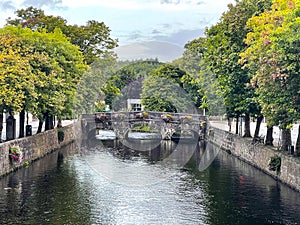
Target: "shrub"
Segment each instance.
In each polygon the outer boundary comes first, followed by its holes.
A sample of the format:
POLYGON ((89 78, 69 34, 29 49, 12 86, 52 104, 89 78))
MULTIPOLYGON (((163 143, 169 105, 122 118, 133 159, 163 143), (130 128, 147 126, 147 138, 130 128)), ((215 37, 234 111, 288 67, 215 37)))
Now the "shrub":
POLYGON ((281 157, 277 156, 272 156, 274 157, 271 157, 269 164, 269 170, 274 171, 280 171, 281 163, 281 157))
POLYGON ((23 160, 23 153, 20 148, 19 146, 14 146, 10 147, 9 151, 9 155, 10 159, 17 162, 21 161, 22 158, 23 160))
POLYGON ((64 131, 60 129, 58 131, 58 142, 60 143, 64 141, 64 131))

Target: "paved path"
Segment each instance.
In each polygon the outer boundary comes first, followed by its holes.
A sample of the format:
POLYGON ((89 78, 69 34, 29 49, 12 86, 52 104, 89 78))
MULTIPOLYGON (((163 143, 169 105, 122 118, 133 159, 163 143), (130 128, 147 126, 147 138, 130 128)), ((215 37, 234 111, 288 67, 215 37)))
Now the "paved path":
MULTIPOLYGON (((31 120, 33 121, 29 122, 29 125, 32 125, 32 133, 33 135, 36 134, 38 127, 38 120, 31 120)), ((4 121, 3 126, 2 135, 1 140, 6 140, 6 124, 4 121)), ((73 120, 63 120, 62 123, 63 126, 66 126, 74 122, 73 120)), ((16 121, 16 137, 20 136, 19 135, 19 124, 17 119, 16 121)), ((44 125, 42 130, 44 131, 44 125)), ((56 128, 57 124, 57 122, 55 125, 56 128)))
MULTIPOLYGON (((210 121, 210 124, 214 127, 224 130, 229 130, 228 122, 224 120, 225 121, 210 121)), ((299 124, 295 124, 292 128, 291 131, 292 141, 292 145, 295 145, 296 143, 299 128, 299 124)), ((273 128, 273 131, 274 145, 278 145, 278 144, 280 140, 280 130, 277 126, 273 128)), ((261 135, 265 136, 267 132, 267 128, 266 123, 262 123, 260 128, 260 132, 259 135, 261 135)), ((255 126, 256 128, 256 124, 255 122, 251 122, 250 127, 251 135, 254 136, 255 126)), ((231 132, 234 133, 235 133, 235 122, 232 122, 232 128, 231 132)), ((244 125, 243 123, 242 130, 244 129, 244 125)))

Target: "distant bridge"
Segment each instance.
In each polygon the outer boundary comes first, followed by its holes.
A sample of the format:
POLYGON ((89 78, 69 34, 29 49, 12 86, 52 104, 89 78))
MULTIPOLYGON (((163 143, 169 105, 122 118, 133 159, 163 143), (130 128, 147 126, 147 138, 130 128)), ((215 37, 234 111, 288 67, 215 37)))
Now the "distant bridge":
POLYGON ((166 140, 187 139, 192 139, 197 140, 205 137, 204 136, 207 121, 207 117, 197 114, 174 113, 158 112, 112 112, 108 113, 104 112, 98 112, 94 114, 83 114, 81 118, 82 122, 82 129, 85 134, 85 138, 88 139, 96 136, 96 130, 113 130, 115 133, 118 139, 128 138, 128 134, 131 132, 149 132, 156 133, 160 139, 166 140))

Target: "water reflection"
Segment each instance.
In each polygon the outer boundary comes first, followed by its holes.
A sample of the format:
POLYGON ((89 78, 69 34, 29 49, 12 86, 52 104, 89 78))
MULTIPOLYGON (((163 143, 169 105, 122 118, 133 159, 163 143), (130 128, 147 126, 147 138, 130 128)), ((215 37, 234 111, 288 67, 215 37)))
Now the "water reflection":
MULTIPOLYGON (((183 167, 168 165, 164 160, 174 153, 178 143, 164 141, 158 146, 151 146, 151 143, 143 142, 144 146, 149 145, 149 151, 134 151, 117 141, 109 141, 95 142, 88 148, 81 149, 71 145, 44 158, 31 164, 28 169, 22 169, 11 175, 1 178, 0 183, 0 224, 76 224, 80 225, 99 224, 204 224, 214 225, 291 224, 299 224, 300 218, 298 211, 300 204, 300 194, 281 184, 261 172, 221 151, 207 170, 199 171, 199 166, 203 162, 211 161, 218 150, 212 146, 199 142, 188 163, 183 167), (100 173, 95 169, 95 164, 100 170, 107 171, 100 173), (121 179, 123 182, 114 182, 121 179)), ((178 156, 183 157, 190 154, 189 146, 186 142, 178 156)))
MULTIPOLYGON (((200 180, 204 173, 207 181, 206 190, 208 202, 209 218, 210 224, 218 224, 222 225, 231 224, 286 224, 300 224, 300 216, 297 212, 300 205, 299 193, 278 182, 247 164, 225 153, 221 152, 207 171, 203 173, 194 173, 200 180), (297 215, 291 215, 293 211, 297 215)), ((209 147, 214 149, 214 146, 209 147)))

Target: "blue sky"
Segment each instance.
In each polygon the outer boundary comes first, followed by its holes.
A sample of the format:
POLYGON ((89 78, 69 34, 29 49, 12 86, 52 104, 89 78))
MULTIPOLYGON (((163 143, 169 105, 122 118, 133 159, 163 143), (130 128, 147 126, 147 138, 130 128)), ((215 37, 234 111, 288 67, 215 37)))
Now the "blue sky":
MULTIPOLYGON (((147 57, 147 53, 151 47, 151 43, 157 44, 157 55, 163 54, 163 51, 169 51, 172 45, 178 53, 171 56, 167 60, 178 57, 183 48, 184 44, 191 40, 201 36, 205 27, 209 26, 216 23, 223 12, 227 10, 227 4, 236 2, 233 0, 1 0, 0 5, 1 12, 0 17, 0 26, 4 26, 6 18, 14 16, 14 10, 34 6, 43 9, 47 15, 58 15, 63 17, 71 24, 76 24, 80 25, 91 19, 104 22, 111 30, 111 36, 118 39, 120 47, 118 51, 122 55, 137 53, 137 55, 127 57, 140 58, 147 57), (156 42, 165 43, 168 48, 164 49, 156 42), (147 45, 142 44, 147 43, 147 45)), ((155 56, 155 49, 153 48, 149 57, 155 56)))

